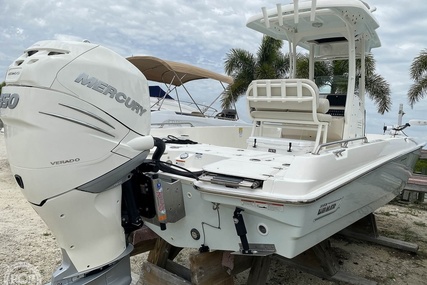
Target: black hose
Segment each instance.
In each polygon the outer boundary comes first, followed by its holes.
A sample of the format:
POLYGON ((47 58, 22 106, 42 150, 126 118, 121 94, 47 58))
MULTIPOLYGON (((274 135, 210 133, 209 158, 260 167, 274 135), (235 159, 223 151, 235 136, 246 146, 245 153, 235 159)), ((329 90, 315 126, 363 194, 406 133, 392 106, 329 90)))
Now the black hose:
POLYGON ((160 159, 164 152, 166 148, 166 144, 165 143, 162 139, 156 137, 152 137, 154 138, 154 146, 156 146, 156 149, 152 157, 152 160, 157 168, 162 171, 165 172, 174 174, 186 177, 191 177, 197 179, 203 172, 201 171, 193 172, 181 167, 169 164, 160 160, 160 159), (185 171, 182 171, 176 168, 180 168, 184 170, 185 171))
POLYGON ((166 144, 165 143, 162 139, 155 137, 153 137, 154 141, 154 146, 156 146, 156 149, 152 157, 152 160, 155 161, 160 161, 161 156, 162 156, 166 148, 166 144))
POLYGON ((194 178, 198 180, 198 176, 199 176, 204 172, 202 171, 198 171, 194 172, 178 166, 166 163, 162 161, 157 161, 156 166, 161 170, 164 172, 166 172, 182 176, 194 178), (175 168, 180 168, 184 170, 185 171, 182 171, 175 168))

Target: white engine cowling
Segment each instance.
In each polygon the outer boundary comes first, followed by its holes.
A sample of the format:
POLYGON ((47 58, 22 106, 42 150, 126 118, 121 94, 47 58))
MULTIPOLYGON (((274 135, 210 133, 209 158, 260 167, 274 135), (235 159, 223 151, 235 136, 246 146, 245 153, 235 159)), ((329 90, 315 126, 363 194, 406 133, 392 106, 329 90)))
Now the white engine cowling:
POLYGON ((0 118, 4 123, 5 140, 11 169, 24 195, 55 235, 63 253, 63 261, 69 265, 53 279, 65 278, 93 270, 120 258, 126 253, 126 243, 121 221, 121 184, 129 178, 129 173, 144 161, 153 145, 153 139, 150 135, 150 113, 148 83, 143 74, 123 57, 101 46, 85 42, 43 41, 32 45, 9 67, 0 99, 0 118))

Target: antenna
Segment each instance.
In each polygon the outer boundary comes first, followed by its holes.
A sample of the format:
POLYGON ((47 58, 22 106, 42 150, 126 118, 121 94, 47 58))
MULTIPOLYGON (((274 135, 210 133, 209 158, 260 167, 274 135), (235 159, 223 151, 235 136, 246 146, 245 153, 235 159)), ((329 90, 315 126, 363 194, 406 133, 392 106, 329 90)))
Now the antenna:
POLYGON ((262 9, 261 7, 263 15, 266 28, 269 28, 270 27, 270 23, 269 21, 266 7, 262 7, 262 9))
POLYGON ((404 114, 405 114, 403 110, 403 104, 400 104, 399 107, 398 116, 398 120, 397 125, 400 126, 402 125, 402 119, 404 114))

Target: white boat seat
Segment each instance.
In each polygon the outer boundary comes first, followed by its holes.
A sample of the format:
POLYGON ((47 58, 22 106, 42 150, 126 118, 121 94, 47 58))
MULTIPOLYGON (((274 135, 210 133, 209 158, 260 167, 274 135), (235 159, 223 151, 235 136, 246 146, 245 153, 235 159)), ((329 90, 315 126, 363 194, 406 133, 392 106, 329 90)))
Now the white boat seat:
MULTIPOLYGON (((316 132, 315 145, 319 145, 321 137, 323 143, 326 142, 329 123, 332 121, 332 116, 327 113, 329 109, 329 101, 323 98, 319 98, 319 91, 317 85, 309 79, 275 79, 273 80, 254 80, 249 86, 247 92, 247 100, 250 111, 250 115, 254 122, 252 132, 253 137, 258 130, 258 135, 262 135, 265 123, 273 123, 274 126, 281 125, 283 129, 300 129, 313 130, 316 132)), ((286 136, 286 132, 281 131, 283 135, 286 136)))

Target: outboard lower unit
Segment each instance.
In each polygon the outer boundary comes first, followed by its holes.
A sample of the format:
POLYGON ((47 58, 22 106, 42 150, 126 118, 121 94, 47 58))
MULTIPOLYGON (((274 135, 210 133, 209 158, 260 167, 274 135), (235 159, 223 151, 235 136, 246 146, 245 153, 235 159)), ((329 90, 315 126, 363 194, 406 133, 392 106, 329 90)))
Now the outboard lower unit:
POLYGON ((0 119, 4 122, 6 147, 12 172, 25 197, 54 234, 61 249, 63 258, 61 266, 53 273, 51 284, 130 284, 131 280, 129 261, 129 256, 132 246, 127 244, 122 221, 122 185, 131 178, 133 171, 144 162, 155 141, 149 134, 150 127, 149 94, 147 81, 143 74, 123 57, 101 46, 85 42, 41 41, 28 48, 8 69, 0 100, 0 119))

